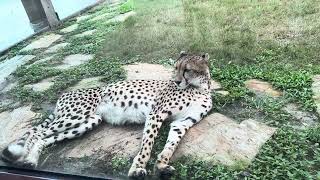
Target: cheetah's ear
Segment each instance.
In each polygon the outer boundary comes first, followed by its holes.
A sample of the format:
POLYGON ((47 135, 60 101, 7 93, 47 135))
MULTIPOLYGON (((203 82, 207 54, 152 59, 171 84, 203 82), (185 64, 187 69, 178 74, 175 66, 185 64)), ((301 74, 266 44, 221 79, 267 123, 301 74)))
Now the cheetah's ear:
POLYGON ((202 55, 203 60, 207 62, 209 61, 209 55, 210 54, 206 53, 202 55))
POLYGON ((178 58, 180 58, 187 55, 188 54, 184 51, 181 51, 180 53, 180 57, 178 58))

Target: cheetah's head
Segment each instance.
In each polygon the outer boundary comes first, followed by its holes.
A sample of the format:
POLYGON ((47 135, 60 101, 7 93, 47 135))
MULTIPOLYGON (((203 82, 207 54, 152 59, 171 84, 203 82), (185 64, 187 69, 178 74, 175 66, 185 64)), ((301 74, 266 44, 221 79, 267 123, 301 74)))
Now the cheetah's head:
POLYGON ((209 61, 209 57, 208 53, 206 53, 202 55, 194 55, 188 54, 183 51, 180 54, 180 56, 177 61, 175 67, 175 80, 174 80, 177 85, 179 89, 185 89, 190 86, 196 87, 199 88, 209 89, 210 87, 210 81, 209 64, 208 59, 209 61))

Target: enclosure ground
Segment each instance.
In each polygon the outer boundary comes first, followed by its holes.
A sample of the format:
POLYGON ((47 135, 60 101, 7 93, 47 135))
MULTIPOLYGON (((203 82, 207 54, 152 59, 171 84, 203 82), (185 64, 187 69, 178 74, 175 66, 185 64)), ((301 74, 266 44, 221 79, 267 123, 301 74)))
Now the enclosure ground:
MULTIPOLYGON (((140 0, 130 0, 126 2, 104 3, 75 18, 69 20, 56 30, 46 32, 19 44, 0 58, 0 109, 1 125, 5 130, 1 132, 0 145, 1 149, 10 141, 20 136, 31 126, 38 123, 51 112, 57 99, 63 92, 74 89, 99 86, 125 79, 147 78, 170 79, 173 63, 182 49, 191 53, 209 53, 213 88, 212 94, 214 107, 208 117, 197 125, 186 136, 174 157, 172 164, 176 169, 173 179, 236 179, 320 179, 320 128, 319 124, 320 102, 320 65, 319 61, 320 31, 318 18, 320 14, 320 5, 311 0, 282 1, 278 0, 252 1, 230 1, 160 0, 156 1, 140 0)), ((94 176, 113 176, 124 178, 134 156, 139 147, 142 126, 113 127, 109 125, 103 125, 95 130, 73 141, 65 141, 49 148, 42 156, 39 169, 57 171, 94 176)), ((166 124, 157 139, 148 169, 152 170, 156 156, 164 146, 168 125, 166 124)))

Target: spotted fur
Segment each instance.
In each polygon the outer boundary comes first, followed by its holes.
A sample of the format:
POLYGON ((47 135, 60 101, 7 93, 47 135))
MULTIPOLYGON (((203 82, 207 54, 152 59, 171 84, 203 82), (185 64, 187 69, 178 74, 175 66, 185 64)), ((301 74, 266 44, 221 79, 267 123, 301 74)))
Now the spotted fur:
POLYGON ((131 167, 128 173, 128 176, 138 177, 147 175, 145 168, 151 154, 152 147, 159 131, 164 121, 171 121, 171 126, 166 144, 162 152, 158 155, 158 159, 155 168, 160 174, 171 174, 175 169, 168 165, 170 159, 178 145, 181 139, 190 128, 204 117, 212 107, 210 92, 210 77, 208 63, 209 56, 207 54, 200 56, 181 53, 176 64, 175 79, 170 81, 150 80, 141 80, 123 81, 109 85, 105 87, 80 90, 69 92, 62 95, 58 101, 54 112, 52 116, 41 124, 29 131, 19 139, 9 144, 2 152, 2 158, 10 162, 33 167, 37 166, 38 162, 39 156, 44 148, 56 142, 77 137, 92 129, 103 121, 111 124, 140 123, 145 123, 140 151, 134 159, 131 167))

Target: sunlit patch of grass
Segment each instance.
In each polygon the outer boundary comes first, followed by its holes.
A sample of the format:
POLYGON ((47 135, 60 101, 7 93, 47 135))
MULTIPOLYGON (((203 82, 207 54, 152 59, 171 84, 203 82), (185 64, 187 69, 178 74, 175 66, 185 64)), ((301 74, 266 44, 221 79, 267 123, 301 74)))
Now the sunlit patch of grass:
POLYGON ((281 65, 286 64, 290 64, 296 67, 307 67, 310 63, 320 64, 315 60, 319 57, 317 51, 320 45, 317 40, 319 37, 318 23, 314 23, 314 19, 319 13, 319 5, 310 6, 311 1, 306 2, 301 0, 289 1, 196 1, 189 0, 182 1, 171 1, 161 0, 156 2, 150 1, 138 0, 134 2, 137 15, 129 19, 115 31, 107 36, 104 53, 109 56, 117 56, 123 58, 130 58, 138 56, 141 61, 151 61, 155 59, 164 58, 175 57, 180 50, 186 50, 190 52, 208 52, 213 59, 217 59, 217 65, 222 66, 230 62, 235 64, 258 63, 263 60, 258 58, 266 52, 272 52, 273 58, 269 62, 281 65), (299 7, 305 9, 298 12, 297 3, 299 7))
POLYGON ((134 10, 134 1, 132 0, 127 0, 126 2, 122 4, 119 8, 119 10, 121 14, 134 10))

